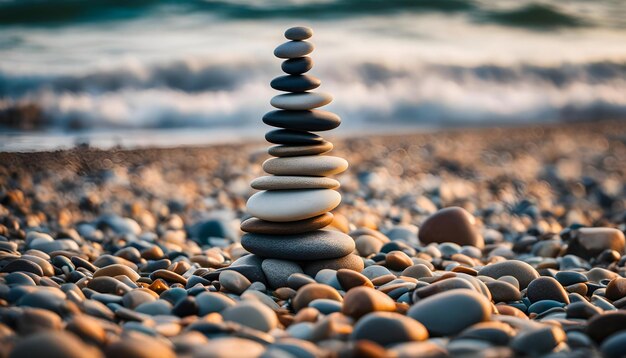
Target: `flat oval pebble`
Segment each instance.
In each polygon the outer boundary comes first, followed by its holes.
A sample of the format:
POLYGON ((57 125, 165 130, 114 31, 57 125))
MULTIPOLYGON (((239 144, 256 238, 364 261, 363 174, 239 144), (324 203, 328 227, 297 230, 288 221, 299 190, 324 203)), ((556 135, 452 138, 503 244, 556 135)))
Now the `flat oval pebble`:
POLYGON ((326 93, 314 92, 306 92, 304 93, 292 93, 276 95, 270 101, 270 103, 273 107, 286 110, 309 110, 324 106, 332 102, 332 96, 326 93))
POLYGON ((353 288, 360 287, 369 287, 373 288, 374 286, 368 278, 362 274, 353 270, 349 269, 342 268, 342 269, 337 270, 337 279, 344 291, 348 291, 353 288))
POLYGON ((319 260, 337 258, 350 254, 354 249, 354 241, 347 235, 336 231, 322 230, 318 230, 302 234, 292 235, 279 235, 246 234, 242 237, 241 244, 245 249, 259 256, 290 260, 319 260))
POLYGON ((295 130, 308 131, 324 131, 331 130, 338 127, 341 123, 341 120, 339 116, 331 112, 320 110, 305 110, 299 111, 275 110, 265 114, 263 117, 263 122, 271 126, 295 130))
POLYGON ((0 272, 8 273, 17 272, 29 272, 34 274, 38 276, 43 276, 43 271, 41 267, 35 263, 31 261, 23 259, 18 259, 10 262, 0 270, 0 272))
POLYGON ((335 189, 339 188, 340 184, 337 180, 325 177, 299 176, 282 176, 264 176, 254 179, 250 184, 252 188, 259 190, 283 190, 306 189, 335 189))
POLYGON ((305 56, 309 54, 314 51, 314 46, 312 43, 305 41, 289 41, 282 44, 275 48, 274 53, 276 57, 285 59, 296 58, 305 56))
POLYGON ((342 309, 342 313, 355 319, 357 319, 371 312, 377 312, 381 311, 394 312, 396 308, 395 301, 385 294, 370 287, 355 287, 347 292, 344 298, 344 304, 342 309))
POLYGON ((265 221, 254 217, 246 220, 241 223, 241 230, 247 232, 261 234, 289 235, 303 233, 316 230, 321 229, 329 225, 333 220, 333 215, 330 213, 323 213, 325 214, 308 219, 296 221, 280 223, 265 221))
POLYGON ((282 62, 281 69, 286 73, 294 75, 302 74, 308 72, 313 66, 313 62, 311 58, 307 56, 301 57, 288 59, 282 62))
POLYGON ((297 27, 292 27, 286 30, 284 34, 285 37, 290 40, 305 40, 313 36, 313 31, 311 28, 303 26, 295 26, 297 27))
POLYGON ((231 270, 227 270, 220 273, 219 279, 220 285, 228 291, 239 295, 245 291, 251 284, 251 283, 245 276, 238 272, 231 270))
POLYGON ((331 156, 322 155, 318 156, 305 156, 281 158, 270 158, 263 163, 263 168, 267 173, 277 175, 292 175, 315 176, 320 176, 320 177, 338 174, 344 172, 348 167, 348 162, 342 158, 331 156))
POLYGON ((275 222, 287 222, 307 219, 324 214, 338 206, 341 201, 341 196, 337 191, 325 189, 310 189, 306 190, 292 190, 262 191, 255 194, 250 197, 247 203, 247 209, 250 214, 260 219, 275 222))
POLYGON ((565 341, 566 337, 565 333, 562 328, 554 326, 545 326, 520 332, 516 337, 514 337, 510 345, 516 351, 532 357, 539 356, 547 353, 551 351, 561 343, 565 341))
POLYGON ((319 144, 302 146, 296 145, 278 145, 268 148, 268 154, 277 157, 286 157, 301 156, 323 154, 328 152, 333 149, 333 143, 326 141, 324 141, 319 144))
POLYGON ((103 357, 102 353, 94 347, 84 343, 76 336, 70 333, 59 331, 47 331, 24 337, 18 340, 8 356, 10 358, 44 357, 49 358, 73 358, 92 357, 96 358, 103 357))
POLYGON ((461 245, 470 245, 480 248, 484 247, 484 240, 475 227, 475 217, 465 210, 459 207, 450 207, 442 209, 427 218, 419 229, 419 239, 423 244, 452 242, 461 245))
POLYGON ((491 313, 491 303, 482 295, 473 291, 467 290, 453 290, 433 295, 419 301, 412 306, 407 313, 407 315, 420 322, 426 327, 432 336, 444 336, 455 335, 471 325, 489 320, 491 313))
POLYGON ((367 315, 362 318, 355 324, 352 336, 353 340, 366 340, 374 342, 383 346, 405 342, 420 341, 425 341, 428 337, 428 333, 425 327, 421 323, 400 314, 393 312, 375 312, 367 315))
POLYGON ((315 283, 311 283, 305 285, 299 289, 298 289, 297 293, 292 302, 293 307, 296 312, 308 306, 310 302, 316 299, 329 299, 334 300, 339 302, 343 302, 341 295, 335 289, 330 286, 322 284, 315 283))
POLYGON ((294 92, 303 92, 315 89, 321 85, 321 81, 317 78, 313 76, 307 75, 287 75, 285 76, 280 76, 275 78, 270 82, 270 86, 274 89, 281 91, 294 92))
POLYGON ((276 315, 273 310, 260 302, 256 301, 243 301, 232 307, 225 309, 221 313, 225 321, 230 321, 238 323, 248 327, 256 329, 263 332, 267 332, 278 326, 278 320, 276 315))
POLYGON ((533 303, 543 300, 552 300, 569 304, 569 299, 566 291, 557 280, 551 277, 539 277, 530 283, 527 288, 527 298, 533 303))
POLYGON ((140 275, 129 267, 125 265, 121 264, 114 264, 112 265, 106 266, 97 270, 93 275, 94 278, 99 277, 105 276, 112 277, 123 275, 129 277, 132 281, 136 281, 139 279, 140 275))
POLYGON ((479 270, 479 275, 488 276, 497 279, 503 276, 513 276, 518 280, 521 289, 525 289, 531 281, 539 277, 538 272, 531 266, 525 262, 517 260, 507 260, 507 261, 490 264, 479 270))
POLYGON ((265 138, 268 142, 276 144, 293 145, 314 145, 323 142, 323 138, 315 134, 309 132, 303 131, 299 131, 284 129, 276 129, 278 130, 273 130, 266 133, 265 138))

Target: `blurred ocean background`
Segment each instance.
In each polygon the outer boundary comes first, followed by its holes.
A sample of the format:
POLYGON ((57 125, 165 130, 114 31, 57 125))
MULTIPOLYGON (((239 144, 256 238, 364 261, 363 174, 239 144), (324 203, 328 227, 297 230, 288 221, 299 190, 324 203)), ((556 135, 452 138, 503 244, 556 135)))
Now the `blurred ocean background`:
POLYGON ((305 25, 314 28, 314 68, 310 73, 323 81, 319 91, 330 92, 336 99, 327 108, 344 118, 337 135, 430 129, 451 126, 481 126, 626 118, 626 3, 622 0, 572 1, 487 0, 341 0, 206 1, 0 0, 0 150, 47 150, 87 143, 98 147, 203 144, 262 137, 265 129, 260 117, 271 108, 268 100, 278 92, 268 87, 271 79, 281 74, 279 59, 273 57, 273 49, 285 40, 282 32, 290 26, 305 25))

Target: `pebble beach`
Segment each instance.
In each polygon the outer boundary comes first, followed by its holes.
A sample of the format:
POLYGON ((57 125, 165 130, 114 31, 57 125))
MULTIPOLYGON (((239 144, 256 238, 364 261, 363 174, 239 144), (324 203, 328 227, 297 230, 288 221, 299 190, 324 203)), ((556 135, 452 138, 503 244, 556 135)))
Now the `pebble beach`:
POLYGON ((265 175, 262 162, 270 157, 263 141, 217 146, 102 150, 86 147, 63 151, 28 153, 0 153, 0 357, 519 357, 623 357, 626 353, 626 186, 626 127, 621 120, 493 128, 451 129, 412 134, 329 138, 335 147, 329 154, 349 161, 349 168, 326 183, 341 194, 341 205, 310 223, 314 228, 323 220, 329 246, 337 245, 333 237, 349 237, 350 268, 333 267, 322 263, 301 268, 296 246, 290 260, 262 259, 242 247, 241 221, 252 220, 245 203, 256 191, 249 183, 265 175))

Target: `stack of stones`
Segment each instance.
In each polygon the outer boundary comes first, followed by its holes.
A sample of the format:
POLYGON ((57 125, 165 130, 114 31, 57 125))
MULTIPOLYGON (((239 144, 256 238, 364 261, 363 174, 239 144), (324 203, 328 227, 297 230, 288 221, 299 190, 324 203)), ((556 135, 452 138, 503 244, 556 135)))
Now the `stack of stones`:
POLYGON ((339 181, 327 177, 345 171, 349 165, 345 159, 324 154, 333 149, 333 144, 312 132, 326 131, 339 127, 341 119, 336 114, 316 109, 331 102, 332 96, 317 92, 307 92, 320 86, 320 79, 304 74, 312 68, 312 60, 308 56, 315 47, 305 39, 312 37, 312 29, 304 27, 295 27, 287 30, 284 35, 289 41, 277 47, 274 52, 276 57, 286 59, 281 67, 288 75, 278 77, 271 81, 271 88, 289 93, 278 95, 272 98, 271 105, 279 109, 268 113, 262 118, 266 124, 280 128, 268 132, 264 138, 276 145, 269 148, 268 153, 274 157, 262 163, 264 171, 270 175, 255 179, 251 184, 254 189, 263 190, 251 196, 247 203, 247 210, 253 217, 242 222, 241 229, 246 232, 241 243, 245 249, 263 259, 262 267, 270 285, 274 287, 284 286, 288 277, 293 273, 302 272, 312 275, 325 268, 335 269, 348 268, 360 271, 364 268, 362 259, 352 254, 355 248, 354 240, 344 233, 325 228, 333 222, 333 215, 329 212, 340 204, 341 196, 336 190, 339 186, 339 181))

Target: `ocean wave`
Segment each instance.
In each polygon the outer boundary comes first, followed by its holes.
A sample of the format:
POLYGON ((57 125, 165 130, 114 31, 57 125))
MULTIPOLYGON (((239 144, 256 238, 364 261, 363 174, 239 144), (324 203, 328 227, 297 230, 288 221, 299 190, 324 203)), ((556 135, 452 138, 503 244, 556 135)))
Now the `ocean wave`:
MULTIPOLYGON (((329 108, 344 117, 344 128, 366 127, 386 123, 433 125, 554 121, 606 118, 626 118, 626 63, 600 62, 578 64, 568 63, 552 66, 521 64, 514 66, 500 66, 492 64, 466 66, 420 63, 413 66, 396 66, 372 61, 322 67, 318 69, 324 82, 322 89, 337 96, 329 108)), ((277 93, 268 86, 267 74, 272 63, 250 66, 241 71, 241 64, 195 62, 194 66, 178 62, 140 69, 119 68, 79 76, 40 80, 17 78, 4 74, 0 76, 0 125, 25 129, 92 130, 96 129, 226 127, 258 126, 263 113, 270 110, 269 99, 277 93)))
POLYGON ((620 5, 609 0, 599 1, 588 5, 601 9, 592 13, 601 13, 604 18, 598 21, 592 18, 593 14, 583 11, 570 11, 576 4, 553 1, 548 2, 529 1, 517 2, 517 6, 502 8, 497 2, 473 0, 337 0, 286 0, 258 2, 227 0, 168 0, 164 1, 148 0, 125 2, 98 0, 89 1, 73 0, 42 1, 37 0, 10 0, 0 2, 0 25, 13 25, 58 26, 67 24, 107 22, 176 14, 194 14, 205 13, 223 19, 261 20, 266 19, 327 19, 350 18, 368 15, 390 15, 402 13, 462 13, 479 22, 534 28, 575 27, 586 26, 607 26, 620 21, 611 9, 620 5))

